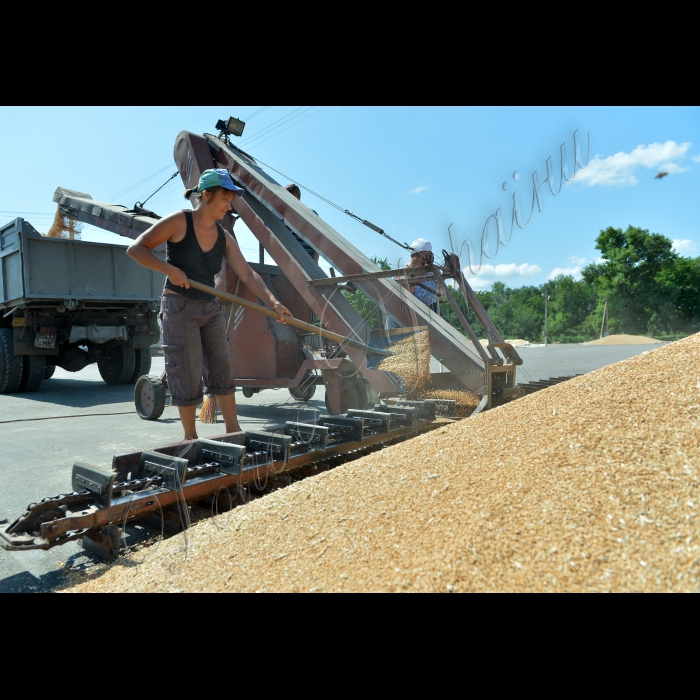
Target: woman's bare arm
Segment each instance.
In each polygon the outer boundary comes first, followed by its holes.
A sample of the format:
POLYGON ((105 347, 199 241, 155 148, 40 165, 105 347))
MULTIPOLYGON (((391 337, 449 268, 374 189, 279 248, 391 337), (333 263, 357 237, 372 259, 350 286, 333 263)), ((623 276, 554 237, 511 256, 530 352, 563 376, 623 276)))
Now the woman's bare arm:
POLYGON ((166 274, 174 285, 186 288, 190 288, 186 275, 182 270, 160 259, 152 252, 154 248, 166 242, 181 233, 184 223, 184 215, 180 212, 175 212, 160 220, 137 238, 127 249, 126 254, 140 264, 147 268, 166 274))

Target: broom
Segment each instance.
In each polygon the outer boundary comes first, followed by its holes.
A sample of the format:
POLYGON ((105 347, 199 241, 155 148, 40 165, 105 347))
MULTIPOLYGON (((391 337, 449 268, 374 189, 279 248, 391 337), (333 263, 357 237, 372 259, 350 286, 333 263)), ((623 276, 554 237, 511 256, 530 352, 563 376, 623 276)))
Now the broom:
MULTIPOLYGON (((206 394, 199 413, 199 420, 203 423, 213 424, 217 422, 218 403, 215 394, 206 394)), ((226 335, 228 339, 230 325, 233 314, 234 307, 232 304, 226 328, 226 335)), ((237 294, 240 281, 240 277, 237 282, 235 294, 237 294)))
POLYGON ((206 394, 199 413, 199 421, 203 423, 213 424, 217 422, 217 414, 218 408, 216 395, 212 394, 206 394))

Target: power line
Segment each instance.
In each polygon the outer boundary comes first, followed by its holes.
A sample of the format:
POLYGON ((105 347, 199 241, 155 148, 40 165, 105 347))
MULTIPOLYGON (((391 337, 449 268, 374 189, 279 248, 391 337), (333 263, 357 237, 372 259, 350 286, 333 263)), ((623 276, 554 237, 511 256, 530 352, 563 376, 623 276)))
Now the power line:
POLYGON ((19 214, 45 216, 49 216, 53 217, 55 215, 54 213, 38 212, 20 211, 16 211, 0 210, 0 213, 7 214, 19 214))
POLYGON ((137 205, 143 207, 148 200, 152 198, 154 194, 155 194, 164 187, 172 180, 179 175, 179 170, 174 173, 158 188, 148 197, 144 201, 140 202, 137 201, 135 206, 137 205))
POLYGON ((401 243, 391 237, 382 229, 368 221, 361 218, 348 210, 343 208, 335 203, 290 177, 280 171, 256 158, 256 162, 270 169, 304 189, 328 204, 358 221, 369 228, 373 230, 402 248, 413 252, 413 248, 406 243, 401 243))
POLYGON ((179 181, 175 181, 172 183, 168 184, 168 186, 164 188, 163 192, 157 197, 155 197, 153 201, 157 201, 163 197, 167 195, 172 195, 173 191, 172 185, 176 185, 179 184, 179 181))
POLYGON ((109 200, 113 200, 125 194, 136 187, 142 184, 166 170, 172 167, 172 161, 169 164, 143 179, 132 185, 107 198, 109 200))
POLYGON ((248 122, 252 119, 265 111, 271 107, 267 106, 258 110, 246 118, 241 121, 248 122))
POLYGON ((241 145, 250 141, 267 131, 279 122, 290 117, 297 112, 304 108, 303 106, 296 109, 273 122, 271 124, 257 132, 251 136, 246 138, 241 141, 241 145))
POLYGON ((325 105, 319 109, 306 116, 274 134, 270 136, 262 141, 260 141, 253 146, 256 147, 276 136, 280 134, 290 128, 297 125, 299 123, 325 109, 325 105))
POLYGON ((252 144, 250 140, 246 145, 246 148, 256 147, 256 146, 277 134, 272 132, 280 133, 303 120, 303 118, 297 121, 293 121, 315 108, 312 105, 294 117, 290 117, 290 119, 284 121, 278 125, 268 134, 261 134, 264 138, 260 142, 260 136, 252 138, 252 144), (276 131, 290 121, 294 122, 280 131, 276 131))

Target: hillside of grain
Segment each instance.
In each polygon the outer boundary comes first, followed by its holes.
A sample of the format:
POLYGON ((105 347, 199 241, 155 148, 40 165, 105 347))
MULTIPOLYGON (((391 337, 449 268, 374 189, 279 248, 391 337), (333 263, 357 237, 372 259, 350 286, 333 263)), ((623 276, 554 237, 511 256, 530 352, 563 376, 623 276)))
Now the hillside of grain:
POLYGON ((114 565, 98 577, 75 586, 72 591, 608 591, 698 591, 700 587, 700 493, 700 333, 530 395, 502 407, 466 419, 280 490, 212 521, 204 521, 186 532, 114 565))

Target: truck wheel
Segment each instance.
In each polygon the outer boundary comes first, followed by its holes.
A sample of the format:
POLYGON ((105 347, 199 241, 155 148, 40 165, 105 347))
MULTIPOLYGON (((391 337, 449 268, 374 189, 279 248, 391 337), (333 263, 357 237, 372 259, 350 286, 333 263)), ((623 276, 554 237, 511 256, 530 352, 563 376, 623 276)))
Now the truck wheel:
POLYGON ((46 363, 45 366, 44 375, 44 379, 50 379, 53 375, 55 371, 57 365, 53 364, 46 363))
POLYGON ((134 401, 137 412, 142 419, 149 420, 157 420, 162 414, 164 410, 166 397, 166 391, 164 382, 158 377, 154 375, 142 376, 136 382, 134 394, 134 401))
POLYGON ((129 383, 133 383, 137 381, 139 377, 149 374, 151 367, 151 352, 150 348, 135 349, 135 367, 129 383))
POLYGON ((99 373, 104 381, 110 385, 117 385, 129 383, 134 372, 136 358, 134 349, 130 343, 123 343, 115 347, 97 361, 99 373))
POLYGON ((23 391, 30 392, 37 391, 44 379, 46 367, 45 356, 39 355, 25 355, 23 358, 23 375, 18 389, 21 393, 23 391))
POLYGON ((314 396, 316 388, 315 375, 311 374, 307 374, 298 386, 289 389, 290 395, 297 401, 303 402, 308 401, 314 396))
POLYGON ((0 331, 0 394, 5 393, 13 393, 17 391, 22 380, 23 368, 23 361, 22 356, 15 356, 13 346, 14 345, 12 329, 2 328, 0 331))

